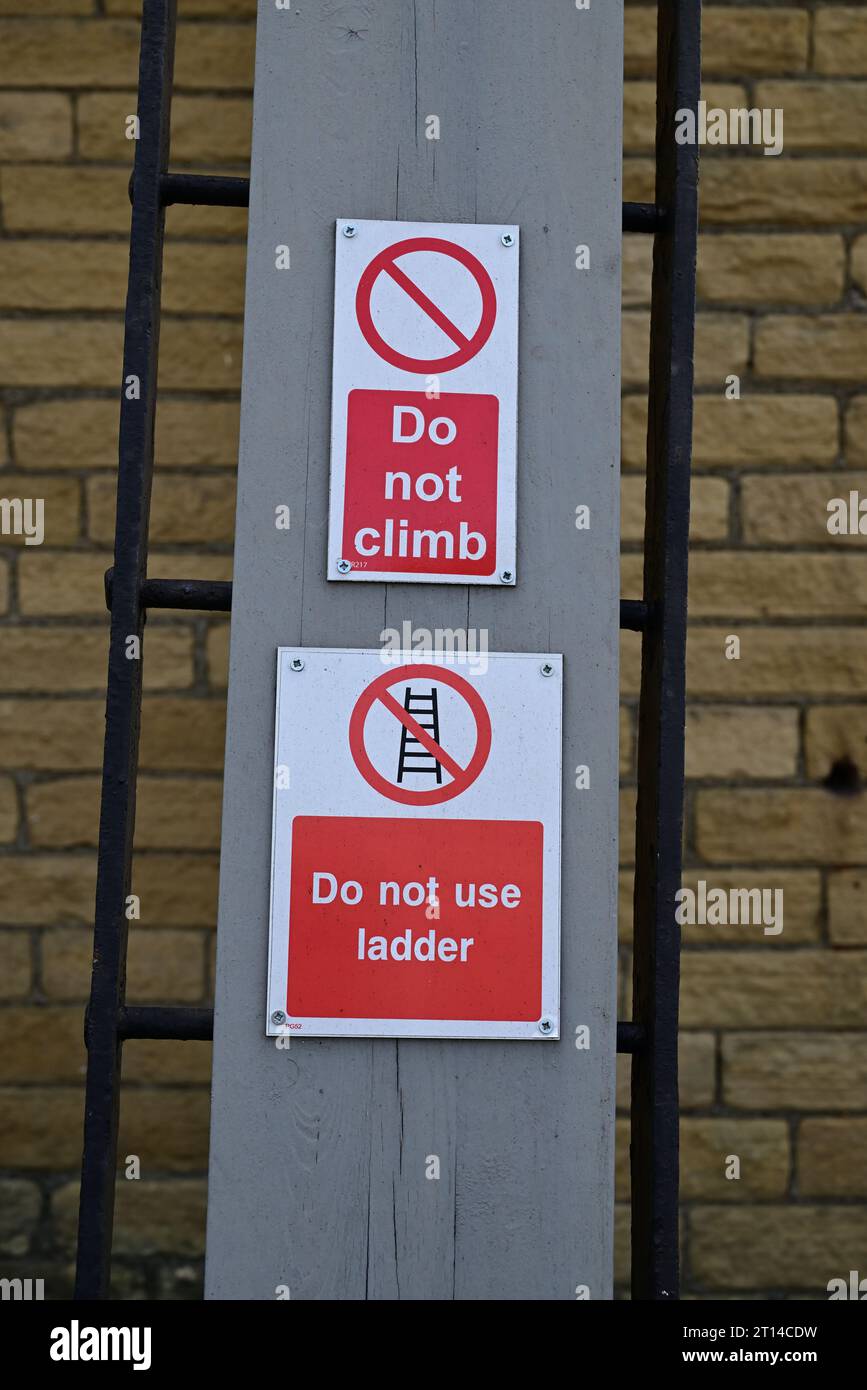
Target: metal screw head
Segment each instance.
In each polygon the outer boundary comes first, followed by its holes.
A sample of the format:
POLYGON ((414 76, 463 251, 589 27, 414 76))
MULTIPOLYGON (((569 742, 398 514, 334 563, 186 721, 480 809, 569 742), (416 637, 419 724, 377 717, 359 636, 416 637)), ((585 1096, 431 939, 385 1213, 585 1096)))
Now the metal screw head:
POLYGON ((353 224, 346 224, 343 228, 343 235, 348 238, 352 238, 356 236, 357 232, 357 227, 353 224))
POLYGON ((504 233, 501 237, 501 242, 504 247, 512 247, 515 243, 515 239, 511 233, 504 233))
POLYGON ((301 658, 296 656, 291 659, 290 666, 292 670, 298 672, 304 669, 304 660, 301 658))
POLYGON ((500 575, 501 582, 506 583, 512 583, 514 578, 513 572, 509 570, 503 570, 500 575))
POLYGON ((276 1025, 283 1025, 286 1021, 286 1014, 280 1010, 272 1012, 271 1018, 271 1022, 276 1025))
POLYGON ((540 670, 541 674, 546 677, 551 677, 554 673, 555 668, 550 663, 546 662, 541 665, 540 670))
POLYGON ((351 562, 343 558, 337 559, 336 568, 342 575, 351 571, 351 562))
POLYGON ((539 1022, 538 1026, 540 1032, 546 1035, 553 1031, 553 1023, 551 1019, 547 1018, 542 1018, 539 1022))

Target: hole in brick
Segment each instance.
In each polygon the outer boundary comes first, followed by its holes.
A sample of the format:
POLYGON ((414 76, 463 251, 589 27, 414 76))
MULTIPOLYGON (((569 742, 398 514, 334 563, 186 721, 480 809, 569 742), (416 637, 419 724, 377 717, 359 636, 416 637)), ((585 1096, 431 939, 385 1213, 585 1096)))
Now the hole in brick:
POLYGON ((854 762, 847 755, 834 762, 828 775, 824 780, 823 785, 832 792, 839 795, 858 795, 863 789, 862 780, 858 769, 854 762))

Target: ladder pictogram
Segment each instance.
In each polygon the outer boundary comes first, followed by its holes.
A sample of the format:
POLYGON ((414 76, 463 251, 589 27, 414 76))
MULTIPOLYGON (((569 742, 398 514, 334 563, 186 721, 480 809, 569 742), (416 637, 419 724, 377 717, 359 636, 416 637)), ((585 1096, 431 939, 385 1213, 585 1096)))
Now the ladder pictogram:
MULTIPOLYGON (((431 773, 435 775, 437 784, 442 784, 442 765, 406 727, 402 724, 398 765, 397 782, 401 784, 405 772, 431 773)), ((436 742, 440 742, 437 689, 433 687, 429 693, 415 693, 408 685, 405 689, 404 708, 436 742)))

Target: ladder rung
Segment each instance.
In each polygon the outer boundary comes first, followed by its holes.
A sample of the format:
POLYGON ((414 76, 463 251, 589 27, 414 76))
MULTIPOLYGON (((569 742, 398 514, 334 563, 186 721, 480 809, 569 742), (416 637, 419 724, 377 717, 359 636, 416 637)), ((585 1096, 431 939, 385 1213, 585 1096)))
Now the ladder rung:
POLYGON ((207 1008, 168 1006, 132 1006, 121 1008, 118 1017, 118 1035, 123 1039, 209 1040, 213 1037, 213 1009, 207 1008))
POLYGON ((618 1053, 633 1054, 643 1050, 646 1042, 646 1030, 641 1024, 617 1022, 617 1044, 616 1049, 618 1053))
POLYGON ((164 173, 160 180, 160 194, 163 205, 184 204, 236 207, 247 207, 249 203, 249 179, 245 177, 215 176, 180 173, 164 173))
MULTIPOLYGON (((232 600, 232 581, 223 581, 145 579, 141 589, 141 600, 143 608, 194 609, 205 611, 230 611, 232 600)), ((644 601, 620 600, 620 627, 625 630, 642 631, 648 624, 650 608, 644 601)), ((112 599, 113 567, 105 572, 105 586, 106 606, 110 611, 112 599)))
POLYGON ((650 608, 644 601, 620 600, 620 628, 624 630, 642 631, 649 625, 650 608))
POLYGON ((663 228, 665 219, 664 211, 654 204, 625 202, 622 206, 622 232, 631 232, 653 234, 663 228))
MULTIPOLYGON (((167 172, 160 179, 161 198, 164 205, 185 204, 243 207, 249 206, 249 177, 199 175, 191 173, 167 172)), ((622 231, 653 234, 664 226, 664 211, 655 204, 624 202, 622 206, 622 231)), ((130 198, 132 201, 132 178, 130 184, 130 198)))
MULTIPOLYGON (((140 599, 142 608, 180 609, 210 611, 231 611, 232 581, 174 580, 146 579, 141 586, 140 599)), ((113 567, 105 572, 105 588, 106 606, 110 611, 112 604, 113 578, 113 567)))

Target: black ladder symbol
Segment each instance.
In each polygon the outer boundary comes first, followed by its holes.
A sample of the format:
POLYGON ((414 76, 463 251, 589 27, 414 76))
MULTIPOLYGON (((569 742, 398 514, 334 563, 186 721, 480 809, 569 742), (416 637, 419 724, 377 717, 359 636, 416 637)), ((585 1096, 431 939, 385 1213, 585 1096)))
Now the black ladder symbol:
MULTIPOLYGON (((442 784, 442 765, 403 724, 401 734, 397 779, 400 784, 406 772, 421 773, 433 773, 438 784, 442 784)), ((440 744, 437 688, 432 688, 429 694, 419 693, 415 695, 410 687, 405 687, 404 708, 429 735, 440 744)))

